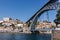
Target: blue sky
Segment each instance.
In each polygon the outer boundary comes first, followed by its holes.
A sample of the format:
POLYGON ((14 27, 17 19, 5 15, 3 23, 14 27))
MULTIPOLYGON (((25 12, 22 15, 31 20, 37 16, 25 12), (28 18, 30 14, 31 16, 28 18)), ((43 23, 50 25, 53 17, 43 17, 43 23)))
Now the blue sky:
MULTIPOLYGON (((34 15, 34 13, 38 11, 44 4, 48 2, 47 0, 0 0, 0 19, 2 19, 4 17, 10 17, 14 19, 18 19, 25 22, 33 15, 34 15)), ((50 12, 49 10, 49 13, 51 13, 53 12, 53 14, 56 13, 52 11, 50 12)), ((53 19, 52 17, 50 21, 54 20, 53 19)), ((54 16, 52 15, 50 14, 50 16, 54 16)))

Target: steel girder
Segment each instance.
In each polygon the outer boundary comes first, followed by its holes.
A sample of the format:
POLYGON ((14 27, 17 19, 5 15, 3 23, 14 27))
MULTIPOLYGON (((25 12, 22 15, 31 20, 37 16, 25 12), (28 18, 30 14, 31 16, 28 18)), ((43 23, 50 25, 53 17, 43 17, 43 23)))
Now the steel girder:
POLYGON ((49 2, 45 4, 42 8, 35 13, 26 23, 27 23, 34 19, 35 15, 36 16, 40 17, 45 11, 58 9, 60 6, 60 2, 57 2, 60 0, 50 0, 49 2))
POLYGON ((30 31, 35 31, 36 24, 39 17, 45 12, 51 10, 56 10, 60 8, 60 2, 57 1, 59 0, 50 0, 47 4, 43 6, 40 10, 35 13, 26 23, 31 22, 30 27, 30 31))

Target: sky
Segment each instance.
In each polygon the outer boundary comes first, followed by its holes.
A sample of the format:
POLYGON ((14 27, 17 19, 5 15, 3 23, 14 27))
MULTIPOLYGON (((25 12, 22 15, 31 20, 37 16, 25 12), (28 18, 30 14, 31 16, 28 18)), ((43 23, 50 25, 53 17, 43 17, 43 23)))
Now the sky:
MULTIPOLYGON (((3 17, 10 17, 14 19, 18 19, 21 20, 21 21, 26 22, 31 16, 34 15, 39 9, 42 8, 43 5, 45 5, 48 1, 47 0, 0 0, 0 19, 2 19, 3 17)), ((50 21, 52 21, 54 19, 55 16, 53 16, 53 15, 55 12, 52 11, 49 11, 50 15, 49 15, 50 17, 49 18, 51 18, 51 20, 50 21), (52 14, 52 12, 54 13, 52 14), (53 17, 52 16, 53 16, 53 17), (51 17, 52 17, 52 18, 51 17)), ((46 12, 45 13, 46 13, 46 12)))

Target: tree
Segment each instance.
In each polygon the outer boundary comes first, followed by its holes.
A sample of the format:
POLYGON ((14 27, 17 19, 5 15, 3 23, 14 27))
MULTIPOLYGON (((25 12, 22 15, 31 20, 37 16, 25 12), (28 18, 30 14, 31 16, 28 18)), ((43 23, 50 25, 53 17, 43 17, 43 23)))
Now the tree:
POLYGON ((11 25, 14 31, 15 28, 15 25, 14 24, 11 25))
POLYGON ((18 24, 22 22, 18 19, 16 19, 16 20, 18 24))
POLYGON ((1 28, 3 26, 1 22, 0 25, 1 28))
POLYGON ((12 20, 12 18, 8 18, 11 20, 12 20))
POLYGON ((32 22, 25 23, 29 26, 27 27, 29 27, 31 23, 32 22))
POLYGON ((56 23, 56 27, 59 23, 60 25, 60 10, 59 8, 56 15, 56 19, 53 21, 56 23))

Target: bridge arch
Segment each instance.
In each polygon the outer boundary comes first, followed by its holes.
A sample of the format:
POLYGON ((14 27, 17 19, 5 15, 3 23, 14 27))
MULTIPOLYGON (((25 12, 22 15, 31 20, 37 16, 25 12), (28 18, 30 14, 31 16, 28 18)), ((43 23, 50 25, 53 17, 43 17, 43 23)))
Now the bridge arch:
POLYGON ((30 26, 30 30, 35 31, 36 24, 38 19, 44 12, 52 10, 58 10, 60 8, 60 4, 59 0, 51 0, 39 10, 25 23, 27 23, 31 22, 30 26))
POLYGON ((56 10, 56 9, 60 8, 60 2, 57 2, 60 0, 50 0, 49 2, 45 4, 42 8, 37 11, 26 23, 27 23, 34 19, 35 16, 38 15, 36 16, 43 14, 44 11, 52 10, 56 10))

